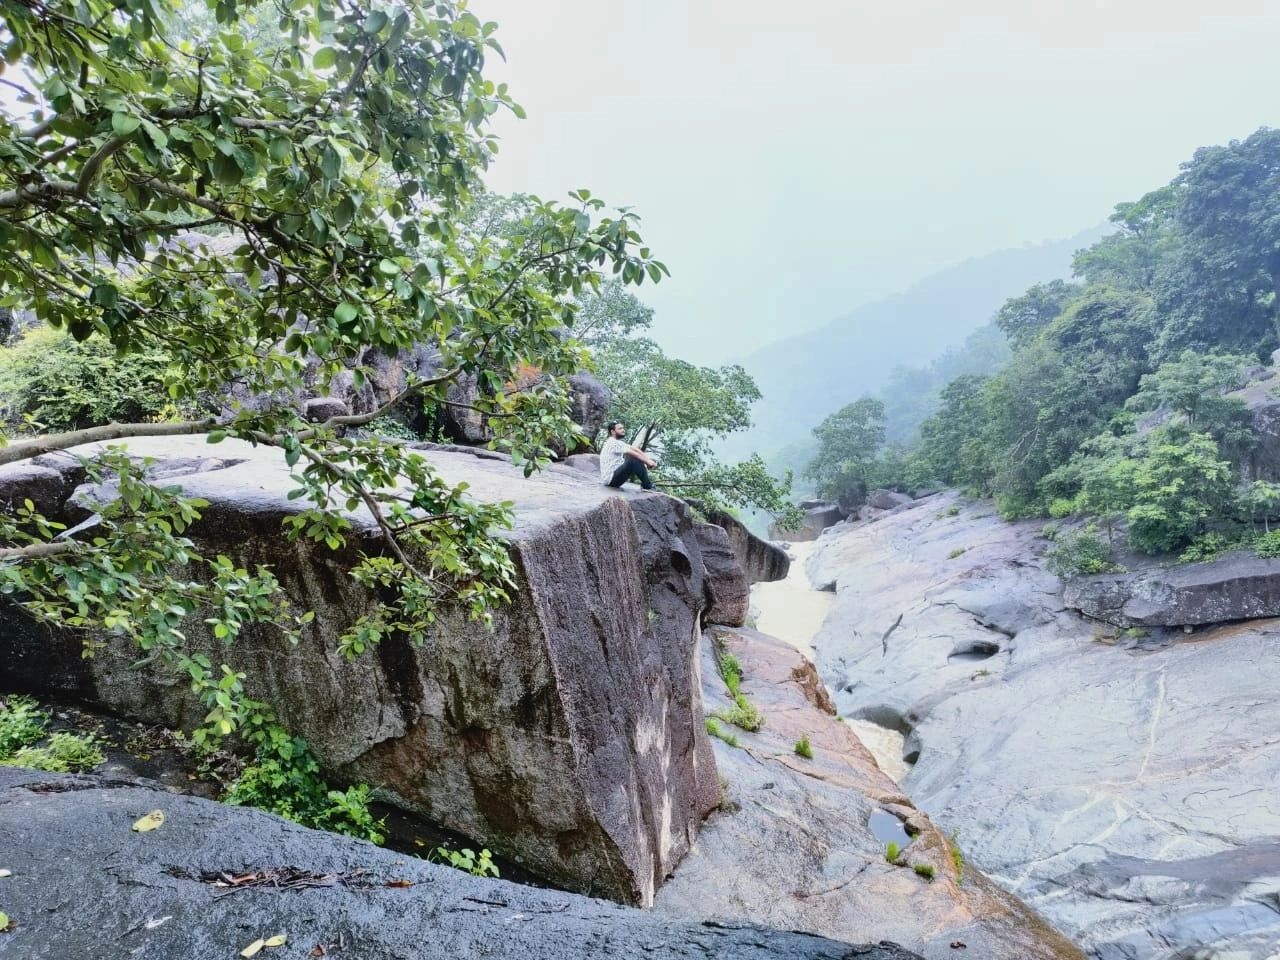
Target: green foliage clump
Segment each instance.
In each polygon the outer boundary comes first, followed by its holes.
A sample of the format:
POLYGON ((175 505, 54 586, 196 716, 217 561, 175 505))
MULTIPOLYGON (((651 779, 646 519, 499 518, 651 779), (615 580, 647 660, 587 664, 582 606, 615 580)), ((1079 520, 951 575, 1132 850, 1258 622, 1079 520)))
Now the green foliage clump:
POLYGON ((917 875, 931 882, 935 877, 935 869, 932 865, 925 863, 916 863, 913 868, 913 872, 917 875))
POLYGON ((707 733, 711 736, 721 740, 731 747, 737 747, 739 742, 733 733, 722 728, 719 721, 716 716, 711 716, 706 718, 705 723, 707 733))
POLYGON ((716 710, 712 716, 719 720, 749 732, 755 732, 761 729, 764 723, 764 715, 743 693, 739 693, 733 697, 734 705, 726 710, 716 710))
POLYGON ((93 735, 84 735, 61 731, 49 735, 48 730, 51 720, 48 713, 39 709, 35 701, 29 697, 13 696, 0 702, 0 764, 52 772, 88 772, 106 760, 98 738, 93 735))
POLYGON ((897 842, 891 841, 886 845, 885 856, 886 861, 896 865, 902 853, 902 848, 897 842))
POLYGON ((152 421, 175 418, 176 412, 167 390, 168 357, 158 351, 118 354, 108 340, 96 335, 79 342, 65 332, 40 327, 30 330, 12 346, 0 347, 0 421, 16 432, 32 429, 28 424, 52 431, 74 430, 114 422, 152 421))
POLYGON ((809 739, 807 735, 803 735, 797 741, 794 746, 794 751, 796 755, 806 759, 813 759, 814 753, 809 739))
POLYGON ((737 697, 740 691, 743 674, 741 663, 734 654, 726 652, 721 654, 719 661, 720 673, 731 696, 737 697))
POLYGON ((959 547, 961 548, 956 548, 950 551, 947 556, 948 559, 955 559, 963 555, 967 552, 967 548, 959 547))
POLYGON ((464 871, 474 876, 495 878, 499 877, 499 868, 493 863, 491 851, 482 848, 478 853, 471 849, 453 850, 440 845, 435 851, 431 859, 464 871))
POLYGON ((1217 442, 1207 434, 1186 434, 1176 431, 1152 433, 1144 457, 1135 464, 1133 471, 1133 503, 1127 512, 1129 543, 1139 552, 1155 554, 1173 550, 1189 542, 1210 519, 1222 515, 1233 502, 1234 476, 1230 463, 1221 458, 1217 442))
POLYGON ((10 757, 20 749, 31 745, 44 738, 50 720, 49 713, 40 710, 34 698, 22 696, 10 696, 0 701, 0 757, 10 757))
POLYGON ((63 731, 52 734, 45 746, 25 746, 10 757, 0 759, 0 763, 14 766, 53 772, 89 772, 105 761, 105 756, 96 738, 91 735, 78 735, 63 731))
POLYGON ((1280 531, 1271 531, 1260 536, 1254 543, 1254 551, 1258 557, 1271 559, 1280 558, 1280 531))
POLYGON ((221 799, 228 804, 258 807, 306 826, 356 837, 380 844, 384 838, 382 822, 374 818, 368 807, 371 800, 371 789, 366 785, 356 785, 343 790, 332 789, 322 778, 318 764, 303 740, 291 737, 275 726, 265 734, 253 762, 246 766, 221 799))
POLYGON ((1082 530, 1059 534, 1045 555, 1045 567, 1058 578, 1067 579, 1074 576, 1104 573, 1115 570, 1110 546, 1097 535, 1096 526, 1090 524, 1082 530))
POLYGON ((1234 548, 1237 544, 1222 534, 1215 532, 1210 532, 1195 537, 1182 552, 1177 559, 1179 563, 1195 563, 1212 561, 1225 552, 1234 548))

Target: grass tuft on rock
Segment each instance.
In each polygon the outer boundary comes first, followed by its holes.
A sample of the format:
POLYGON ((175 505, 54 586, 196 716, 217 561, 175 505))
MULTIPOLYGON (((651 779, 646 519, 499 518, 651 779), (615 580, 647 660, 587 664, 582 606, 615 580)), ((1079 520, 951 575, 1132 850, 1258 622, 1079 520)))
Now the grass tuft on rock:
POLYGON ((723 729, 715 716, 706 718, 706 730, 709 735, 719 739, 732 747, 737 747, 739 743, 736 737, 731 731, 727 731, 723 729))
POLYGON ((794 745, 794 750, 795 754, 803 758, 812 760, 814 756, 813 750, 807 735, 803 735, 794 745))
POLYGON ((914 865, 913 870, 917 875, 931 882, 935 876, 935 870, 932 865, 925 863, 918 863, 914 865))

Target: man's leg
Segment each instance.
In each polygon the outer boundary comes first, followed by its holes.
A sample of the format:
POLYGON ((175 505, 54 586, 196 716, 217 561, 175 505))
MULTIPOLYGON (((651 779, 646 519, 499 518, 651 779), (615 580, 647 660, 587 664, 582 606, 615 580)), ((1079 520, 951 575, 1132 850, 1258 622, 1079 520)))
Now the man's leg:
POLYGON ((643 489, 650 490, 654 488, 653 483, 649 476, 646 466, 640 461, 631 457, 626 457, 623 462, 615 471, 608 485, 615 488, 620 488, 629 479, 634 479, 639 482, 643 489))

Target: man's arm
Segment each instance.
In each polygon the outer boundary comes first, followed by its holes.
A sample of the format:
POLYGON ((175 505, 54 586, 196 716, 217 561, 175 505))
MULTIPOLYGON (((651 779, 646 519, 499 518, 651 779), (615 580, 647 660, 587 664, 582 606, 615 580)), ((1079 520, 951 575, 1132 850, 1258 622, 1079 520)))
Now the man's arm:
POLYGON ((627 445, 625 451, 626 455, 639 460, 648 467, 656 467, 656 461, 652 458, 644 451, 634 446, 627 445))

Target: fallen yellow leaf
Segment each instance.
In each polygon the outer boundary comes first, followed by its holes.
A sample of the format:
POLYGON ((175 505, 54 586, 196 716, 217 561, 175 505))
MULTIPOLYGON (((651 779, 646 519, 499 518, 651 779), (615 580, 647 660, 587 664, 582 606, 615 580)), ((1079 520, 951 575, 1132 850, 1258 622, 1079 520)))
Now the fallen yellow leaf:
POLYGON ((262 950, 266 943, 265 939, 259 938, 242 950, 240 954, 241 958, 250 958, 255 956, 262 950))
POLYGON ((164 821, 164 815, 162 811, 157 809, 150 812, 137 820, 132 826, 132 830, 138 832, 145 832, 153 830, 162 825, 164 821))
POLYGON ((287 936, 284 934, 280 934, 269 938, 264 941, 264 946, 268 948, 273 948, 283 946, 287 941, 287 936))

